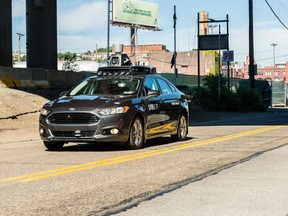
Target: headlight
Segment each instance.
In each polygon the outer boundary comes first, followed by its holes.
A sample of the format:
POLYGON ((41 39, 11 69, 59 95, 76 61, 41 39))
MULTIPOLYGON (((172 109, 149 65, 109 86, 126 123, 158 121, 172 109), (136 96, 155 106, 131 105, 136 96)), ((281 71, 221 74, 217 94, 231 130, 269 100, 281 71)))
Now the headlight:
POLYGON ((129 107, 128 106, 124 106, 124 107, 111 108, 99 110, 98 112, 102 115, 111 115, 125 113, 129 110, 129 107))
POLYGON ((40 114, 45 116, 49 114, 50 112, 50 111, 44 108, 43 107, 40 111, 40 114))

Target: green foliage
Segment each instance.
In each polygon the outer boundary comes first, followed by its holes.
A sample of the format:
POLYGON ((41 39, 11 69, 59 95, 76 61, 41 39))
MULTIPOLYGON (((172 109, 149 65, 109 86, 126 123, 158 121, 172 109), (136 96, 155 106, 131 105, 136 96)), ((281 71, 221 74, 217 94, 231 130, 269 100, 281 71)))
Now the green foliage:
POLYGON ((196 91, 195 102, 199 104, 203 109, 213 111, 239 111, 243 112, 252 111, 264 111, 268 107, 262 101, 261 95, 257 89, 253 89, 242 87, 238 87, 235 91, 231 91, 228 87, 228 83, 226 78, 221 75, 220 76, 212 74, 210 74, 203 79, 204 83, 204 87, 201 88, 196 91), (220 85, 217 84, 220 82, 220 85))
POLYGON ((213 50, 206 50, 208 51, 203 51, 204 55, 210 55, 214 56, 214 62, 211 66, 210 64, 209 73, 210 74, 212 74, 217 75, 219 72, 219 55, 217 51, 213 50))
MULTIPOLYGON (((98 47, 97 52, 107 52, 107 48, 99 48, 98 47)), ((109 52, 112 52, 112 47, 109 47, 109 52)))
POLYGON ((66 53, 62 54, 64 53, 58 53, 58 58, 59 60, 63 60, 64 62, 62 66, 62 70, 67 71, 78 71, 79 69, 79 67, 77 63, 76 62, 77 58, 77 54, 76 53, 66 52, 66 53))
POLYGON ((245 109, 240 111, 265 111, 268 107, 268 105, 264 103, 262 99, 263 99, 259 91, 256 90, 258 89, 253 89, 249 88, 239 87, 237 90, 237 94, 240 99, 242 103, 242 107, 245 109))
POLYGON ((20 57, 21 62, 22 61, 26 61, 27 60, 27 56, 25 55, 24 55, 20 57))

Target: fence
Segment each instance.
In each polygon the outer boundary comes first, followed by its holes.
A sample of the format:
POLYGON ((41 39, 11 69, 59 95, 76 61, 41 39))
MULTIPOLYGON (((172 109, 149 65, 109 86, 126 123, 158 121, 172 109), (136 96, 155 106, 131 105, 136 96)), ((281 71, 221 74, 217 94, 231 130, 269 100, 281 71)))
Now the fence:
POLYGON ((270 85, 272 90, 272 106, 275 107, 283 107, 288 105, 287 85, 285 82, 281 81, 270 81, 270 85))
MULTIPOLYGON (((288 84, 282 81, 272 81, 274 82, 263 80, 255 80, 255 87, 259 92, 262 96, 262 99, 265 103, 275 107, 278 106, 288 106, 288 91, 287 93, 288 84)), ((182 91, 187 94, 192 94, 193 90, 198 86, 198 80, 196 75, 188 75, 178 74, 176 82, 177 87, 182 91)), ((250 80, 231 78, 230 82, 232 88, 242 86, 240 87, 245 87, 250 88, 250 80)), ((174 74, 168 73, 158 73, 167 79, 173 83, 174 83, 174 74)), ((200 85, 203 86, 203 76, 200 79, 200 85)))

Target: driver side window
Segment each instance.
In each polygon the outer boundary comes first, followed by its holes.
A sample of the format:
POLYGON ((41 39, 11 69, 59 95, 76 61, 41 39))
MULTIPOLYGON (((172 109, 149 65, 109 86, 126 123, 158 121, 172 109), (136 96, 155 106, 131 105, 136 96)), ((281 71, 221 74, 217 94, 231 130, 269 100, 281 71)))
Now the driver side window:
POLYGON ((156 81, 154 78, 149 78, 145 81, 144 85, 145 95, 147 95, 149 90, 155 90, 159 91, 156 81))

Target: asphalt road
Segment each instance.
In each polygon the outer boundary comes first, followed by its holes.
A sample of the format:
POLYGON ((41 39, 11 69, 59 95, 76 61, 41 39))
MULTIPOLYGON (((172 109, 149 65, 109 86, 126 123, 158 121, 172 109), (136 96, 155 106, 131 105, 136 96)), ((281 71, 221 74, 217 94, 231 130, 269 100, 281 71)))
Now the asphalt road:
POLYGON ((288 145, 280 148, 267 152, 244 163, 239 164, 230 169, 224 170, 216 174, 199 181, 189 184, 170 192, 161 195, 149 200, 141 202, 138 206, 127 209, 116 215, 119 216, 129 216, 133 215, 142 216, 152 215, 163 216, 188 216, 205 216, 209 215, 218 216, 240 216, 244 215, 263 216, 288 216, 288 189, 287 185, 288 179, 288 174, 287 170, 288 166, 288 145))
MULTIPOLYGON (((222 120, 205 122, 194 122, 189 128, 189 138, 186 142, 171 143, 168 137, 149 141, 144 149, 136 151, 126 151, 121 145, 93 144, 80 143, 67 145, 61 152, 50 152, 46 151, 40 140, 35 141, 4 144, 0 144, 0 215, 108 215, 115 214, 149 199, 168 193, 186 185, 203 183, 212 178, 211 186, 217 182, 211 177, 222 173, 253 160, 259 155, 272 151, 288 144, 287 134, 288 110, 279 111, 253 114, 240 114, 228 116, 222 120)), ((265 165, 261 163, 255 165, 255 173, 265 165)), ((235 179, 240 185, 244 177, 235 179)), ((222 183, 230 180, 222 177, 222 183)), ((256 187, 268 187, 264 183, 256 187)), ((207 204, 213 206, 212 202, 207 204)), ((217 206, 217 199, 214 204, 217 206)))

